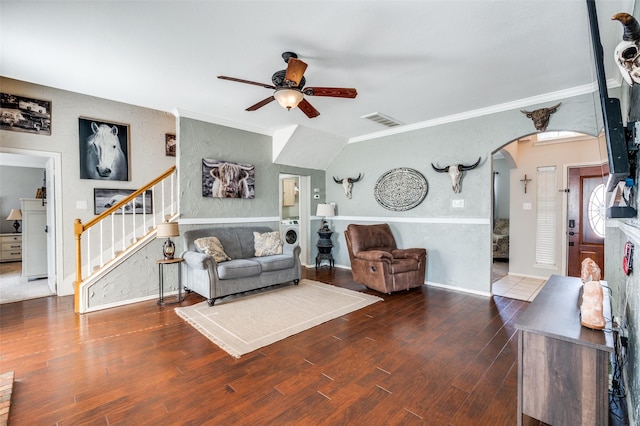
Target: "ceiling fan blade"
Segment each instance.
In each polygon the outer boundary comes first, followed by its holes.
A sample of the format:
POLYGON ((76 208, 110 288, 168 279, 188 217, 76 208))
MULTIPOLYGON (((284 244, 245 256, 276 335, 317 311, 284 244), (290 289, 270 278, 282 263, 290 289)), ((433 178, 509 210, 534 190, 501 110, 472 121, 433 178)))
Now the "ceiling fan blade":
POLYGON ((298 108, 303 111, 305 115, 309 118, 313 118, 318 116, 321 114, 305 99, 304 99, 298 104, 298 108))
POLYGON ((275 90, 275 86, 263 83, 255 82, 247 80, 241 79, 225 76, 218 76, 219 79, 221 79, 238 82, 243 83, 260 86, 266 88, 275 90))
POLYGON ((357 92, 355 88, 339 88, 317 87, 305 87, 303 91, 305 95, 316 96, 340 97, 343 98, 354 98, 357 96, 357 92))
POLYGON ((253 105, 246 109, 246 111, 254 111, 266 105, 275 100, 274 96, 269 96, 271 97, 266 98, 259 102, 254 105, 253 105))
POLYGON ((288 59, 288 65, 285 76, 285 83, 287 80, 294 83, 294 87, 299 86, 305 71, 307 67, 306 63, 296 58, 292 57, 288 59))

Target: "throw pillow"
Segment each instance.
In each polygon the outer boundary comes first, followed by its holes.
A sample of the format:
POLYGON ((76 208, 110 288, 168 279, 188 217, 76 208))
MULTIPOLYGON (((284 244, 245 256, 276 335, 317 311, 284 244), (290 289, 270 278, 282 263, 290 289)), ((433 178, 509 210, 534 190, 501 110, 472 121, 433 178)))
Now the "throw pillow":
POLYGON ((204 238, 199 238, 194 241, 194 244, 198 251, 204 253, 213 257, 216 262, 223 262, 231 259, 224 251, 223 246, 217 237, 202 237, 204 238))
POLYGON ((254 242, 255 256, 258 257, 282 254, 283 252, 283 245, 278 231, 271 232, 261 233, 257 232, 253 232, 254 236, 254 242))

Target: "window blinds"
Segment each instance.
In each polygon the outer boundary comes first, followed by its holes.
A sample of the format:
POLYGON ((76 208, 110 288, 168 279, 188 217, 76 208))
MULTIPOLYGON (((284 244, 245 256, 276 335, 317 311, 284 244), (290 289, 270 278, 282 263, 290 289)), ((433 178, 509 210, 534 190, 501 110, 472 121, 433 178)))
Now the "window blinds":
POLYGON ((537 167, 537 194, 536 198, 537 204, 536 252, 536 262, 538 265, 551 266, 555 266, 556 260, 556 228, 557 210, 556 201, 557 197, 556 182, 556 166, 537 167))

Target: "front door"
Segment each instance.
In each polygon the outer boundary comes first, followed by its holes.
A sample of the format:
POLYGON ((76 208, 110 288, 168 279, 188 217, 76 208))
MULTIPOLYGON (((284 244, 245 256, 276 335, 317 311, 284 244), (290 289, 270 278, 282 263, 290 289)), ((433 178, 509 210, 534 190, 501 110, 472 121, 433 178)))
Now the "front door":
POLYGON ((604 253, 606 176, 609 168, 605 166, 597 166, 575 167, 569 168, 569 187, 567 212, 568 216, 567 231, 568 251, 568 275, 577 277, 581 276, 581 262, 586 258, 591 258, 598 264, 604 278, 604 253))

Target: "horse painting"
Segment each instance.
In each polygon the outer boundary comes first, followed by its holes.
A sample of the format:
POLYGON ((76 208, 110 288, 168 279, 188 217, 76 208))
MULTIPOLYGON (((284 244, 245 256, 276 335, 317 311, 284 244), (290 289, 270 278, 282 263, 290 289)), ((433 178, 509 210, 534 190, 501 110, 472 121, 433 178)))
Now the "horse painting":
MULTIPOLYGON (((81 178, 90 179, 111 180, 128 181, 128 161, 119 136, 119 128, 124 126, 112 125, 103 123, 99 124, 91 120, 90 125, 90 134, 89 129, 85 129, 85 134, 88 134, 85 139, 84 146, 81 146, 81 159, 85 159, 81 167, 81 178)), ((83 134, 83 123, 81 118, 81 138, 83 134)), ((125 136, 125 148, 126 150, 126 133, 125 136)))

